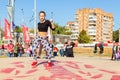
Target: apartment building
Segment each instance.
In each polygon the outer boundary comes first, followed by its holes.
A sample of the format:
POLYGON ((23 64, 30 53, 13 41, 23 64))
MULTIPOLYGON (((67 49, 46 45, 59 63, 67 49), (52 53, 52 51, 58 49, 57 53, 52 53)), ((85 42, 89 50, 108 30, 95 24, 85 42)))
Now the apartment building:
POLYGON ((104 10, 98 8, 92 9, 83 8, 82 10, 78 9, 76 13, 76 17, 75 19, 78 23, 79 28, 79 32, 83 30, 83 29, 86 30, 86 31, 90 37, 91 40, 94 41, 98 42, 101 41, 107 42, 108 41, 112 41, 113 24, 113 15, 111 13, 107 13, 103 11, 104 10))
POLYGON ((69 21, 68 23, 67 21, 66 29, 68 29, 68 31, 72 32, 71 37, 70 35, 70 39, 75 40, 79 39, 78 38, 79 31, 78 27, 78 23, 75 21, 69 21))

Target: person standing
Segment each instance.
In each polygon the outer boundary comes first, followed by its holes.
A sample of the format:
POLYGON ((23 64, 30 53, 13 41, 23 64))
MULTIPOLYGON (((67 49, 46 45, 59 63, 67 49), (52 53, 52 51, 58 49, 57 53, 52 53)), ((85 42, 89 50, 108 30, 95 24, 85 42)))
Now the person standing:
POLYGON ((5 48, 4 41, 3 41, 1 46, 2 52, 6 49, 5 48))
POLYGON ((18 57, 18 54, 20 50, 19 49, 19 43, 17 42, 14 47, 14 57, 18 57))
POLYGON ((22 57, 22 56, 24 53, 24 49, 21 43, 19 46, 19 50, 18 57, 22 57))
POLYGON ((103 54, 104 52, 104 43, 102 42, 100 42, 99 46, 100 52, 98 53, 103 54))
POLYGON ((31 58, 33 55, 33 51, 32 53, 33 47, 32 43, 30 43, 30 48, 31 58))
POLYGON ((7 47, 8 53, 8 57, 12 57, 14 52, 14 43, 13 45, 12 40, 10 40, 10 42, 7 47))
POLYGON ((31 50, 30 52, 31 48, 30 50, 30 45, 28 44, 26 48, 26 57, 31 57, 31 50))
POLYGON ((118 47, 117 43, 115 43, 113 44, 112 53, 111 60, 116 60, 116 54, 118 51, 118 47))
POLYGON ((43 11, 41 11, 40 10, 39 15, 40 23, 39 21, 38 26, 37 30, 38 28, 38 33, 35 38, 33 44, 33 49, 32 53, 33 51, 33 56, 35 60, 32 64, 32 65, 36 65, 37 63, 37 59, 36 50, 39 45, 39 56, 41 56, 41 53, 43 47, 46 52, 47 52, 48 58, 49 59, 48 62, 50 62, 50 58, 52 57, 52 53, 53 47, 51 43, 49 43, 47 33, 49 27, 53 30, 55 30, 55 27, 52 20, 50 20, 50 21, 45 19, 46 15, 47 14, 43 11))

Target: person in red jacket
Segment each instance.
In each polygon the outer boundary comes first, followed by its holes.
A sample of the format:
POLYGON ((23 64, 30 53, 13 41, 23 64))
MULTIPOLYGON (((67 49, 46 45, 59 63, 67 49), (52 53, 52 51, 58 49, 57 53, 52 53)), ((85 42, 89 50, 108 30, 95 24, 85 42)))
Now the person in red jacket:
POLYGON ((14 52, 14 43, 13 45, 12 40, 10 40, 10 42, 7 46, 8 53, 8 57, 12 57, 14 52))

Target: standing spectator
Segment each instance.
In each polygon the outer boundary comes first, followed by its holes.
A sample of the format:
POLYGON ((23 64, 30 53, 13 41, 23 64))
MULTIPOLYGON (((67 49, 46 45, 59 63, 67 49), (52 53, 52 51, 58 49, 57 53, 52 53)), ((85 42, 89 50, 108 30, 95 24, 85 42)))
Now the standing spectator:
POLYGON ((29 43, 28 46, 26 48, 26 55, 27 57, 31 57, 30 47, 29 43))
POLYGON ((10 42, 7 47, 8 53, 8 57, 12 57, 14 52, 14 43, 13 45, 12 40, 10 40, 10 42))
POLYGON ((21 43, 19 46, 19 50, 18 57, 22 57, 22 54, 24 54, 24 49, 21 43))
POLYGON ((66 50, 67 45, 68 47, 68 42, 65 42, 64 45, 64 52, 63 57, 67 55, 66 50))
POLYGON ((19 49, 19 43, 17 42, 14 47, 14 57, 18 57, 19 49))
POLYGON ((118 47, 117 43, 115 43, 113 44, 112 53, 111 60, 116 60, 116 55, 115 55, 118 51, 118 47))
POLYGON ((97 42, 94 47, 94 51, 92 52, 97 53, 97 42))
POLYGON ((33 55, 33 51, 32 53, 33 47, 32 43, 30 43, 30 51, 32 57, 33 55))
POLYGON ((100 54, 103 54, 104 50, 104 45, 102 41, 99 46, 100 50, 100 54))
POLYGON ((5 48, 4 41, 3 41, 1 46, 2 52, 3 52, 5 48))

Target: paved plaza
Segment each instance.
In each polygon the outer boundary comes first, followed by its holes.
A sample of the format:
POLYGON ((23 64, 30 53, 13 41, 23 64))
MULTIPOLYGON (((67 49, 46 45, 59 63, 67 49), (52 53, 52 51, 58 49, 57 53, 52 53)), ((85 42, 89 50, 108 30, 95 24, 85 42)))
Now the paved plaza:
POLYGON ((80 57, 70 58, 62 57, 58 57, 52 58, 52 63, 53 63, 52 67, 48 66, 47 65, 46 59, 39 59, 39 63, 38 63, 37 67, 32 67, 31 64, 33 60, 33 58, 21 57, 23 58, 0 58, 0 80, 120 80, 120 61, 111 61, 109 58, 105 57, 94 57, 78 56, 80 57))

